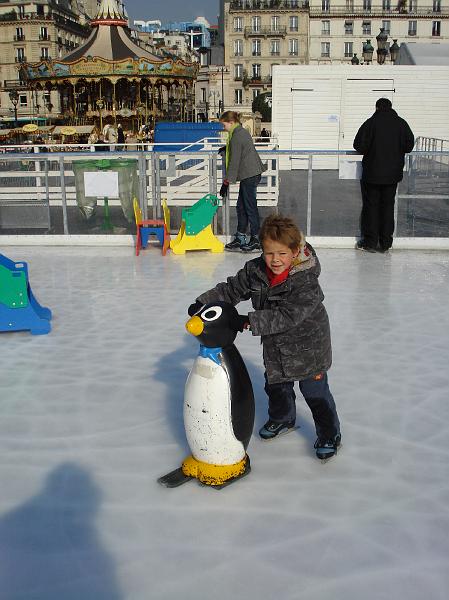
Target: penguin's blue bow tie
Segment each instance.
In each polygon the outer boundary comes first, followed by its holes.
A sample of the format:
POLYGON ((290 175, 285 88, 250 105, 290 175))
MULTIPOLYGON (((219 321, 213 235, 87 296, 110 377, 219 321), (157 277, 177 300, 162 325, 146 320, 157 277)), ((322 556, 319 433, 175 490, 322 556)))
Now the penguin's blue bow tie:
POLYGON ((199 357, 200 356, 206 358, 208 358, 214 362, 219 365, 221 365, 221 361, 220 354, 222 352, 222 348, 221 347, 217 347, 211 348, 203 346, 205 345, 200 345, 199 357))

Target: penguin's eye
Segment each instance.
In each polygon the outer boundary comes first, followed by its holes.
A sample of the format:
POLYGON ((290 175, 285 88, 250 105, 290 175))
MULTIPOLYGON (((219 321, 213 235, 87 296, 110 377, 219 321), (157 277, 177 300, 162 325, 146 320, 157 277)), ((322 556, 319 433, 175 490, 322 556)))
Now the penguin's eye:
POLYGON ((221 316, 222 312, 222 307, 218 306, 214 306, 214 307, 207 308, 200 316, 204 321, 213 321, 217 319, 221 316))

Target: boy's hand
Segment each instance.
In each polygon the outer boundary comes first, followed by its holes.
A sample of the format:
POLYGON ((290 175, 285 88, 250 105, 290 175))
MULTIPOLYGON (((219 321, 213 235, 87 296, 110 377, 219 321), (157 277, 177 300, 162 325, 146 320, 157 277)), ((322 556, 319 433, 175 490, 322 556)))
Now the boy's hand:
POLYGON ((238 331, 243 332, 244 329, 250 329, 250 324, 249 320, 248 315, 241 315, 239 314, 236 319, 236 323, 235 323, 237 332, 238 331))
POLYGON ((188 314, 189 316, 193 316, 196 313, 202 308, 203 305, 204 304, 198 301, 196 301, 188 307, 188 314))

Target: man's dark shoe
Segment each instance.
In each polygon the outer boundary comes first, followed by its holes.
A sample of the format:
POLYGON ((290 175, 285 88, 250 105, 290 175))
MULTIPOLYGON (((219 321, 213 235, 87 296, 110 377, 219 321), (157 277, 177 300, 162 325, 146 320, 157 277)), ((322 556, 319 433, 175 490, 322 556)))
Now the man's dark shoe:
POLYGON ((364 244, 365 243, 361 240, 359 240, 356 244, 356 249, 370 253, 376 253, 376 250, 373 248, 364 244))
POLYGON ((260 241, 258 237, 252 236, 249 241, 245 244, 241 246, 241 250, 248 253, 255 252, 260 252, 261 248, 260 241))

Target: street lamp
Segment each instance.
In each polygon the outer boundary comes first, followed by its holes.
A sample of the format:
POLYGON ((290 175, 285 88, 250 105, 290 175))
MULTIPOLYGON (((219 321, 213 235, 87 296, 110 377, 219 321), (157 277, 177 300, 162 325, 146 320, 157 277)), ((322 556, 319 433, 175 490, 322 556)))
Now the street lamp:
POLYGON ((225 106, 224 99, 225 99, 224 92, 224 73, 228 73, 229 71, 227 67, 223 66, 222 66, 217 69, 217 73, 221 73, 221 98, 219 101, 219 113, 221 114, 224 110, 225 106))
POLYGON ((380 28, 380 33, 376 36, 377 46, 378 46, 377 51, 377 62, 381 65, 385 63, 385 60, 388 53, 388 36, 385 32, 384 28, 380 28))
POLYGON ((397 39, 393 39, 393 43, 390 47, 389 52, 390 50, 390 56, 391 62, 395 63, 398 57, 400 48, 398 44, 397 43, 397 39))
POLYGON ((19 101, 19 95, 16 89, 9 91, 9 96, 10 100, 13 105, 14 109, 14 115, 15 127, 16 129, 18 124, 17 109, 17 105, 19 101))
POLYGON ((371 44, 370 39, 367 39, 366 43, 363 44, 362 53, 364 61, 364 62, 369 64, 372 60, 373 55, 374 51, 374 47, 371 44))

